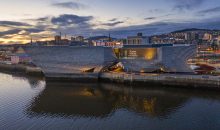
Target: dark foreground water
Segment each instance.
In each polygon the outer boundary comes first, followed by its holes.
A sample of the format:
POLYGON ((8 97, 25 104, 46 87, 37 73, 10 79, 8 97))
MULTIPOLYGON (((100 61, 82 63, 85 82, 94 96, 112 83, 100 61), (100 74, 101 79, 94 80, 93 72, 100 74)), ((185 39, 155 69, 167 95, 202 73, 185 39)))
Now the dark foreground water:
POLYGON ((179 89, 163 88, 146 85, 146 88, 136 88, 107 84, 82 84, 46 83, 40 79, 0 73, 0 129, 3 130, 49 129, 54 130, 58 129, 62 130, 67 129, 74 129, 79 130, 83 129, 92 130, 115 130, 119 129, 126 130, 155 130, 159 129, 170 130, 207 130, 220 130, 220 92, 208 91, 200 91, 179 89))

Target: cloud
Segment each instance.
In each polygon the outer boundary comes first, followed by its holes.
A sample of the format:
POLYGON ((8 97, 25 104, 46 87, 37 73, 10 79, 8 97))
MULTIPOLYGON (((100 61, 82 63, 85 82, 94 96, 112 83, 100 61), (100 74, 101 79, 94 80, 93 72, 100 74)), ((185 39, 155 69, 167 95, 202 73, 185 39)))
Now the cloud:
POLYGON ((0 35, 1 37, 7 35, 12 35, 17 34, 22 30, 18 29, 13 29, 11 30, 0 32, 0 35))
POLYGON ((73 34, 82 35, 87 34, 93 32, 93 27, 97 26, 97 25, 92 23, 92 20, 95 18, 92 16, 82 16, 71 14, 63 14, 56 17, 52 17, 51 20, 51 24, 54 26, 51 26, 50 30, 56 33, 61 32, 62 32, 68 35, 75 35, 73 34))
POLYGON ((199 11, 197 14, 200 15, 206 15, 207 14, 220 12, 220 6, 217 7, 208 9, 199 11))
POLYGON ((90 34, 88 33, 95 31, 91 28, 97 25, 95 25, 90 22, 94 19, 93 18, 92 16, 80 16, 72 14, 62 14, 64 15, 54 16, 47 16, 34 19, 26 19, 26 21, 30 21, 31 25, 24 22, 8 21, 0 21, 0 27, 1 27, 9 31, 4 31, 0 32, 0 38, 6 40, 4 41, 14 40, 12 41, 17 41, 21 43, 27 42, 30 37, 30 35, 37 40, 40 40, 50 38, 57 33, 61 31, 62 32, 68 34, 66 35, 82 34, 80 35, 86 34, 90 34))
POLYGON ((73 25, 77 25, 81 24, 81 25, 85 24, 89 24, 87 23, 93 19, 93 17, 91 16, 81 16, 69 14, 65 14, 61 15, 57 17, 53 17, 51 20, 52 23, 56 25, 65 26, 73 25))
POLYGON ((115 37, 124 37, 131 35, 136 35, 136 33, 141 32, 145 35, 154 35, 168 33, 173 31, 180 30, 188 28, 192 28, 209 29, 220 29, 220 18, 216 18, 218 17, 210 19, 205 19, 201 20, 198 22, 193 21, 189 22, 177 22, 173 21, 167 22, 166 21, 156 22, 149 24, 145 24, 141 25, 131 26, 116 28, 110 30, 107 32, 111 32, 111 35, 115 37))
POLYGON ((1 43, 3 44, 4 43, 15 43, 13 42, 20 43, 25 43, 29 41, 30 35, 41 36, 39 35, 44 35, 46 30, 47 30, 47 26, 41 28, 37 25, 33 23, 34 20, 32 20, 31 24, 25 23, 26 22, 9 21, 0 21, 0 28, 2 28, 6 30, 7 31, 0 31, 0 37, 1 41, 5 41, 1 43))
POLYGON ((117 18, 113 18, 113 19, 108 20, 111 22, 117 21, 117 18))
POLYGON ((31 26, 29 24, 21 22, 7 21, 0 21, 0 26, 31 26))
POLYGON ((148 11, 151 13, 159 13, 163 12, 163 10, 159 9, 152 9, 148 11))
POLYGON ((50 19, 48 18, 50 17, 45 16, 47 17, 43 17, 35 19, 34 18, 35 21, 44 22, 50 19))
POLYGON ((191 10, 195 9, 195 7, 200 7, 198 6, 202 5, 205 0, 170 0, 174 2, 174 4, 175 4, 173 9, 176 10, 180 11, 191 10))
POLYGON ((70 9, 74 10, 78 10, 86 7, 84 6, 86 5, 80 4, 82 3, 72 2, 61 2, 59 3, 53 3, 52 6, 62 8, 70 9))
POLYGON ((103 23, 100 25, 109 26, 114 26, 124 23, 123 21, 117 21, 115 22, 107 23, 103 23))
MULTIPOLYGON (((211 18, 215 20, 208 19, 204 20, 204 19, 197 22, 193 21, 189 22, 178 22, 174 20, 163 20, 159 18, 166 17, 174 14, 165 14, 160 16, 150 17, 146 17, 145 20, 150 20, 157 19, 154 21, 161 21, 159 22, 153 22, 150 24, 146 24, 131 26, 121 27, 123 26, 116 26, 121 24, 126 23, 126 20, 121 20, 118 18, 109 19, 107 22, 98 22, 94 23, 95 21, 93 16, 83 16, 71 14, 63 14, 56 16, 47 16, 34 19, 29 24, 24 22, 8 21, 0 21, 0 27, 5 25, 9 25, 14 27, 4 27, 7 31, 0 32, 0 40, 5 39, 8 41, 12 39, 15 41, 22 41, 22 39, 27 40, 23 42, 29 42, 30 34, 35 40, 39 40, 43 39, 52 38, 52 36, 59 32, 69 35, 83 35, 86 37, 91 36, 102 35, 106 35, 110 32, 113 37, 121 38, 131 35, 136 35, 137 32, 142 32, 146 35, 150 35, 159 34, 165 33, 181 29, 190 28, 218 29, 220 29, 220 18, 211 18), (109 29, 106 27, 112 27, 109 29), (22 26, 26 25, 25 28, 22 26)), ((213 12, 218 9, 208 9, 200 11, 201 13, 208 12, 213 12)))
POLYGON ((26 31, 30 33, 39 33, 44 31, 46 30, 34 28, 29 28, 27 29, 23 29, 26 31))
POLYGON ((157 18, 158 17, 146 17, 148 18, 144 18, 144 20, 153 20, 157 18))
POLYGON ((165 14, 167 15, 163 15, 155 17, 147 17, 143 19, 145 20, 154 20, 160 18, 167 17, 172 15, 174 14, 165 14))

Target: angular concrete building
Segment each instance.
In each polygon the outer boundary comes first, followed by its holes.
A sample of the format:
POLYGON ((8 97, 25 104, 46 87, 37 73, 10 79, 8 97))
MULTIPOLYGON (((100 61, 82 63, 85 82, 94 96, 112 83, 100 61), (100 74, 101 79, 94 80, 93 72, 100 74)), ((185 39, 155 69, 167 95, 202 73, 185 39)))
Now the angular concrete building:
POLYGON ((41 68, 46 78, 50 78, 81 79, 87 78, 97 80, 99 72, 106 67, 110 66, 118 61, 112 49, 113 48, 101 47, 82 47, 60 46, 40 46, 38 47, 25 47, 26 52, 32 57, 32 62, 36 65, 41 68))
POLYGON ((26 52, 31 56, 34 64, 41 68, 47 79, 70 79, 72 82, 72 79, 78 80, 79 79, 87 79, 98 80, 100 72, 107 70, 106 68, 108 68, 120 62, 121 62, 126 72, 153 72, 162 71, 171 73, 173 72, 178 73, 189 73, 193 72, 187 63, 187 60, 193 57, 196 53, 196 45, 176 45, 168 44, 158 45, 127 45, 122 48, 117 49, 113 51, 113 49, 109 47, 82 47, 60 46, 53 46, 25 47, 26 52))
POLYGON ((188 60, 196 55, 196 45, 183 45, 163 44, 154 44, 150 45, 126 45, 122 48, 117 51, 118 52, 117 56, 124 66, 125 71, 131 72, 151 72, 158 71, 184 73, 193 72, 190 67, 187 63, 188 60))

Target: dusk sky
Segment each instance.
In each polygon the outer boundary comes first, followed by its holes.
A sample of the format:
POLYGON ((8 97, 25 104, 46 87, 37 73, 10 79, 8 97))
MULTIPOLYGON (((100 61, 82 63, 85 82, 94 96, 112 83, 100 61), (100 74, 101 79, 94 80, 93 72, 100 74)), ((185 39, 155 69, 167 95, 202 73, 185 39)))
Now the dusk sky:
POLYGON ((29 42, 31 37, 35 40, 43 40, 52 39, 54 35, 58 34, 60 31, 68 36, 77 35, 91 36, 112 34, 113 37, 124 37, 128 35, 133 35, 138 32, 142 32, 146 35, 150 35, 169 32, 170 31, 187 28, 197 28, 220 29, 220 0, 6 0, 2 0, 0 6, 1 17, 0 18, 0 44, 15 43, 25 43, 29 42))

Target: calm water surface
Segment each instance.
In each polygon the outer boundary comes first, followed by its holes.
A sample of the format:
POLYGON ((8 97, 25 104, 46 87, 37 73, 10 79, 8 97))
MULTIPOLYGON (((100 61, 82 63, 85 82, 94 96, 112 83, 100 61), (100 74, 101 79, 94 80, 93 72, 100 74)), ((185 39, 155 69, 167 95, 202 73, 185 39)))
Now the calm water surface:
POLYGON ((170 88, 168 89, 146 85, 147 88, 135 88, 109 84, 83 84, 73 83, 69 84, 61 83, 47 83, 41 79, 0 73, 0 129, 4 130, 49 129, 53 130, 58 129, 62 130, 66 129, 87 130, 111 130, 156 130, 160 129, 169 130, 194 130, 199 129, 220 130, 220 92, 177 89, 170 88))

